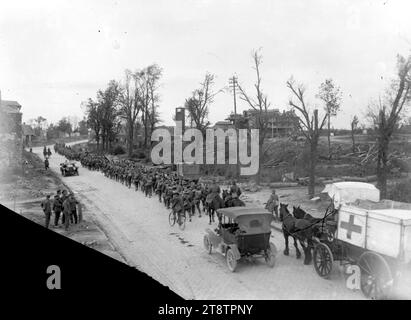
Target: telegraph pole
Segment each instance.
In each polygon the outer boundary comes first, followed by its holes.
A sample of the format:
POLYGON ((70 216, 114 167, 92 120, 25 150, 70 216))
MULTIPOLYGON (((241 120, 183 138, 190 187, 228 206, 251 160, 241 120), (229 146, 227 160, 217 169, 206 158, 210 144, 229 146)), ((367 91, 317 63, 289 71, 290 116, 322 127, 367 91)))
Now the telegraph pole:
POLYGON ((234 76, 233 77, 229 79, 229 84, 231 89, 232 88, 233 89, 234 105, 234 126, 236 130, 237 128, 237 117, 236 100, 236 88, 238 84, 237 82, 237 78, 238 77, 234 76))
POLYGON ((229 87, 233 89, 234 107, 234 126, 236 133, 236 155, 237 159, 236 170, 236 175, 238 179, 240 173, 239 164, 239 143, 238 138, 239 140, 237 121, 237 117, 236 98, 236 88, 238 84, 237 79, 237 77, 233 75, 229 80, 229 85, 231 86, 229 87))

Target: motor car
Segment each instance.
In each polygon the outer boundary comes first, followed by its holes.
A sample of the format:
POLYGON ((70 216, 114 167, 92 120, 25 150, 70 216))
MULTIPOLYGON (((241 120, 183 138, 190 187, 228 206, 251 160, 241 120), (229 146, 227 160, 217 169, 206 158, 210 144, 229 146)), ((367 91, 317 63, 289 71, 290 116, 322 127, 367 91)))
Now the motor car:
POLYGON ((271 223, 273 219, 273 215, 264 208, 248 207, 230 207, 216 210, 219 221, 218 227, 215 230, 207 229, 203 239, 205 248, 210 255, 214 250, 225 256, 228 269, 232 272, 236 270, 238 262, 244 258, 264 258, 269 267, 274 267, 277 250, 274 244, 270 242, 271 230, 271 223))
POLYGON ((79 175, 78 166, 73 162, 69 162, 65 163, 61 163, 60 165, 60 169, 62 176, 66 177, 67 176, 79 175))

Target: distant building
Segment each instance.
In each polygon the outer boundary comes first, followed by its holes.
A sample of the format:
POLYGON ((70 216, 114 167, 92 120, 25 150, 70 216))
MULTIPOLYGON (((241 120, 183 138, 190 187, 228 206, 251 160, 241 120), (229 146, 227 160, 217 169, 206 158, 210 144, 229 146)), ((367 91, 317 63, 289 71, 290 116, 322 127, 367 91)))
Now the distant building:
POLYGON ((234 124, 230 121, 219 121, 214 124, 213 129, 220 129, 225 130, 229 129, 234 128, 234 124))
POLYGON ((1 129, 3 134, 11 134, 16 135, 20 140, 22 137, 22 120, 21 105, 17 101, 5 100, 1 100, 1 91, 0 94, 0 106, 1 118, 2 122, 1 125, 1 129))
POLYGON ((0 92, 0 167, 6 167, 12 165, 18 165, 21 160, 23 147, 22 144, 22 120, 21 105, 17 101, 3 100, 0 92))
POLYGON ((32 146, 32 145, 33 140, 35 140, 36 135, 33 128, 25 123, 23 123, 22 126, 22 130, 23 142, 24 146, 28 146, 28 147, 32 146))
MULTIPOLYGON (((282 111, 282 112, 278 109, 270 109, 265 116, 268 118, 268 126, 266 136, 268 138, 270 138, 287 135, 297 131, 299 118, 294 111, 282 111)), ((233 123, 235 119, 239 124, 240 120, 242 123, 247 122, 250 128, 257 128, 257 120, 260 114, 259 110, 250 109, 243 112, 243 114, 237 114, 236 118, 233 113, 226 119, 233 123)))

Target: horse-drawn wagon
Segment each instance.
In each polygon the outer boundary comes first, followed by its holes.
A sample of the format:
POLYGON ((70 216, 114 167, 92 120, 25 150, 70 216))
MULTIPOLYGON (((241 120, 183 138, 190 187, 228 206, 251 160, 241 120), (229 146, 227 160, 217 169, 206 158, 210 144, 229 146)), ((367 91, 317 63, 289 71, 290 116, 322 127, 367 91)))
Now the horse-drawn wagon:
POLYGON ((379 190, 371 184, 356 182, 343 182, 327 185, 323 192, 328 194, 333 200, 325 215, 333 219, 322 219, 321 231, 315 239, 313 257, 315 270, 322 278, 328 278, 331 272, 334 261, 339 261, 343 265, 358 265, 360 271, 360 287, 365 296, 376 299, 388 298, 399 276, 398 267, 411 262, 411 205, 387 200, 380 201, 379 190))

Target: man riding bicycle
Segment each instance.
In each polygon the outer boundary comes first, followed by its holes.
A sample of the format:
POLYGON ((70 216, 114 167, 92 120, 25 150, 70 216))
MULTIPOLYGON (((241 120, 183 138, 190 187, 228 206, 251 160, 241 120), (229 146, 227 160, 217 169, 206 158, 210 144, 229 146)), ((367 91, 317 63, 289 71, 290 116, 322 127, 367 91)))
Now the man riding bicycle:
POLYGON ((172 204, 172 210, 174 217, 176 217, 176 213, 178 214, 177 218, 178 220, 179 225, 180 223, 180 217, 185 214, 184 209, 184 201, 182 197, 178 191, 175 191, 173 195, 172 204))

